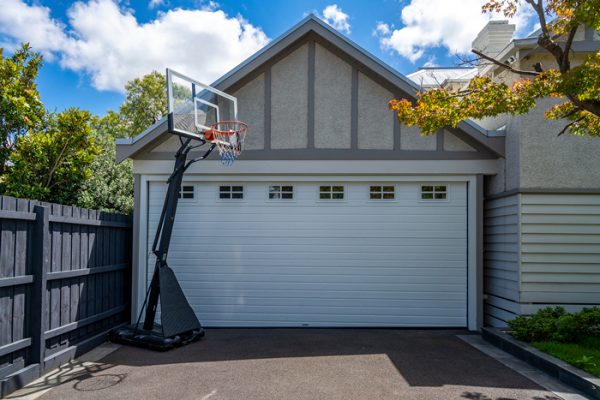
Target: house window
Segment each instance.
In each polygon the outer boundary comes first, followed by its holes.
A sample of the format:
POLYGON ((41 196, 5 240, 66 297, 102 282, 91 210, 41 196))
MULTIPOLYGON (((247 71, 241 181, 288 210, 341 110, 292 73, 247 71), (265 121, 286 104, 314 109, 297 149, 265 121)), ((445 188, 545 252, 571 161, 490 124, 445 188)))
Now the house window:
POLYGON ((444 185, 433 186, 429 186, 423 185, 421 188, 421 200, 443 200, 447 199, 447 187, 444 185))
POLYGON ((269 190, 268 195, 269 199, 293 199, 294 192, 293 191, 293 186, 288 186, 272 185, 274 186, 269 186, 269 190))
POLYGON ((382 186, 376 185, 378 186, 370 186, 370 190, 369 195, 371 200, 395 200, 395 187, 392 185, 388 185, 382 186))
POLYGON ((219 198, 222 199, 243 199, 243 186, 220 186, 219 189, 219 198))
POLYGON ((194 197, 194 186, 182 186, 179 193, 178 198, 181 199, 193 199, 194 197))
POLYGON ((344 186, 320 186, 319 193, 319 199, 326 200, 340 200, 344 199, 344 186))

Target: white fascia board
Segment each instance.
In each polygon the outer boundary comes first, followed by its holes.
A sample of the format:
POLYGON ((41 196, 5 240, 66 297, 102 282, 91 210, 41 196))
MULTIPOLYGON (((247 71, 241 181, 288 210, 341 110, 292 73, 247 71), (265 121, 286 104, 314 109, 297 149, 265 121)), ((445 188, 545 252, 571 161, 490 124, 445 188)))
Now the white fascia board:
MULTIPOLYGON (((197 174, 223 176, 233 175, 240 176, 258 175, 267 176, 274 176, 289 175, 294 176, 319 175, 353 175, 357 176, 376 175, 388 176, 393 175, 471 175, 475 174, 492 175, 497 174, 501 167, 500 160, 493 159, 485 160, 419 160, 381 161, 372 160, 350 161, 288 161, 282 160, 260 161, 237 161, 233 166, 225 167, 218 161, 207 160, 194 164, 186 171, 186 175, 197 174)), ((143 160, 133 160, 133 173, 147 175, 164 175, 172 173, 173 161, 143 160)))

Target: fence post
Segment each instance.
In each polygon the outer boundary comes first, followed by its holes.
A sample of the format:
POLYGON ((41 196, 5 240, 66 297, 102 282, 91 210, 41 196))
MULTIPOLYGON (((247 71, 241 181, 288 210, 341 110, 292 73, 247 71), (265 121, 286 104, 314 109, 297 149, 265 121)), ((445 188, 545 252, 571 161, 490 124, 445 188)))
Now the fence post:
POLYGON ((50 234, 49 211, 48 207, 38 206, 34 206, 34 212, 36 215, 35 227, 33 235, 33 249, 32 272, 34 279, 31 295, 31 334, 32 344, 31 363, 39 363, 40 367, 40 373, 43 373, 43 367, 45 355, 45 344, 44 333, 47 327, 48 309, 48 300, 46 295, 47 287, 47 274, 49 269, 50 243, 50 234))

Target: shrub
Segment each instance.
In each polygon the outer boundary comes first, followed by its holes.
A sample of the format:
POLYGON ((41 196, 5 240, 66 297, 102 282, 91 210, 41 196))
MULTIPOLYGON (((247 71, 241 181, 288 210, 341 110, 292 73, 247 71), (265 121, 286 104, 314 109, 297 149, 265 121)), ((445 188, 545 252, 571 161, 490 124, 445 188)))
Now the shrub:
POLYGON ((509 326, 513 331, 513 336, 519 340, 522 340, 527 342, 538 341, 548 341, 556 331, 559 318, 566 314, 564 308, 560 307, 547 307, 540 310, 531 316, 520 316, 509 322, 509 326))
POLYGON ((586 337, 595 336, 600 336, 600 307, 585 308, 579 312, 570 314, 566 313, 563 307, 547 307, 530 316, 519 316, 508 323, 513 335, 516 339, 528 342, 556 341, 561 342, 577 342, 586 337))

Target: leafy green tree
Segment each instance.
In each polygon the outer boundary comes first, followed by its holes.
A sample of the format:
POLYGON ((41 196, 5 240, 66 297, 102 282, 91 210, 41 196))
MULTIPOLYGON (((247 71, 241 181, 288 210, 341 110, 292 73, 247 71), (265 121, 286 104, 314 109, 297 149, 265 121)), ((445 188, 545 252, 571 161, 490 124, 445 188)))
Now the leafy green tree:
POLYGON ((130 160, 126 160, 120 163, 116 163, 115 156, 116 149, 115 138, 126 137, 125 125, 120 114, 109 112, 105 117, 94 117, 91 124, 96 143, 101 149, 100 155, 96 156, 90 167, 92 173, 89 179, 85 180, 78 195, 78 205, 84 207, 124 213, 129 214, 133 208, 133 185, 132 164, 130 160))
POLYGON ((523 77, 511 86, 484 76, 474 77, 465 90, 452 91, 442 88, 419 93, 416 102, 404 99, 390 101, 389 108, 397 112, 398 120, 407 125, 419 125, 423 134, 431 134, 446 126, 455 126, 464 119, 473 118, 493 117, 504 113, 513 114, 525 114, 536 106, 536 100, 547 97, 561 98, 566 101, 547 110, 546 118, 557 120, 564 120, 566 124, 560 135, 567 130, 574 134, 600 137, 600 51, 590 54, 582 64, 575 67, 571 65, 571 50, 577 30, 589 27, 600 31, 600 0, 523 0, 490 0, 483 7, 484 12, 503 12, 506 17, 514 16, 518 8, 527 6, 533 9, 540 23, 541 31, 537 41, 540 48, 552 56, 557 67, 545 70, 538 63, 532 71, 516 70, 509 65, 475 50, 475 54, 484 59, 523 77), (556 16, 552 23, 547 22, 547 18, 556 16))
POLYGON ((2 48, 0 48, 0 175, 4 174, 9 156, 18 140, 30 130, 38 128, 43 120, 44 116, 44 108, 39 95, 35 81, 42 63, 42 57, 39 53, 33 52, 28 44, 24 44, 10 57, 4 57, 2 48))
POLYGON ((22 197, 65 204, 76 204, 78 193, 84 181, 90 178, 92 172, 90 166, 95 158, 100 152, 90 128, 91 114, 87 111, 71 108, 60 113, 47 115, 43 123, 43 129, 32 132, 20 138, 9 158, 11 168, 5 176, 6 194, 18 197, 22 197))
POLYGON ((168 111, 166 89, 166 79, 164 75, 155 71, 140 78, 136 78, 128 82, 125 87, 126 93, 126 99, 120 108, 120 114, 125 122, 125 126, 130 137, 137 135, 147 128, 160 120, 168 111))

